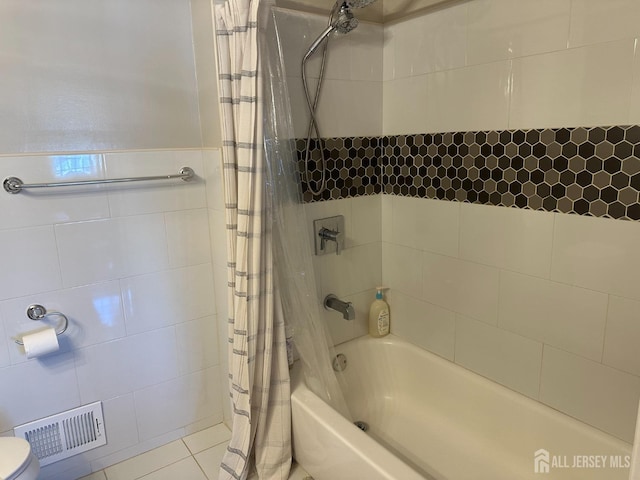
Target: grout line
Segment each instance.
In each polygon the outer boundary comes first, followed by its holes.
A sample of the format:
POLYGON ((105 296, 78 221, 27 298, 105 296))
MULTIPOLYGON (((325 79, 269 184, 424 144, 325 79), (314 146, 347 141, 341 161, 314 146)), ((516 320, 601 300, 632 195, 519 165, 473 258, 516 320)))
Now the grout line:
POLYGON ((541 395, 542 377, 543 368, 544 362, 544 356, 546 348, 547 345, 543 342, 542 343, 542 349, 540 363, 539 375, 538 386, 538 390, 536 400, 537 400, 542 403, 540 399, 541 395))
POLYGON ((603 327, 604 327, 602 342, 602 346, 600 358, 600 363, 605 365, 604 360, 604 355, 606 343, 607 329, 609 322, 609 312, 611 301, 612 294, 607 294, 607 302, 605 312, 605 319, 603 327))

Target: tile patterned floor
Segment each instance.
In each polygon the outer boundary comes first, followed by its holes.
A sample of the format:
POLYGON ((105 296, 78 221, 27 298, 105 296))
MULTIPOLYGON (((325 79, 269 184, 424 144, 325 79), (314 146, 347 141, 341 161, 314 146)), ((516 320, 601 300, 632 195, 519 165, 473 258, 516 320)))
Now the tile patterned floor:
MULTIPOLYGON (((225 426, 221 424, 196 433, 104 469, 78 480, 218 480, 218 468, 230 436, 230 430, 225 426)), ((300 466, 294 465, 289 480, 304 480, 309 476, 300 466)))

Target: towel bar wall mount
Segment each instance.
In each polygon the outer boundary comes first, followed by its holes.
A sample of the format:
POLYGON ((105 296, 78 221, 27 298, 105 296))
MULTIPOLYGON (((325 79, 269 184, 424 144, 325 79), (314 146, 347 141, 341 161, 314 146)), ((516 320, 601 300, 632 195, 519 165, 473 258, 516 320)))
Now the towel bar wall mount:
POLYGON ((181 179, 184 181, 190 181, 194 179, 195 175, 194 170, 189 167, 182 167, 178 174, 174 174, 157 176, 133 177, 124 178, 106 179, 86 180, 63 182, 29 184, 25 184, 20 178, 14 177, 8 177, 4 180, 3 185, 5 191, 12 194, 20 193, 24 189, 33 189, 55 187, 77 186, 88 185, 106 184, 132 182, 177 179, 181 179))

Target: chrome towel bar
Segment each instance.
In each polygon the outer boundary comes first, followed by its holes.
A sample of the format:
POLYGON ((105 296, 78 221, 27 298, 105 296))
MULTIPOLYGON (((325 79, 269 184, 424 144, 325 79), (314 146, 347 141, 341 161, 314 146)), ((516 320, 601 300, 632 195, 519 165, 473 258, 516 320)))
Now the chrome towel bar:
MULTIPOLYGON (((56 335, 59 336, 63 334, 67 330, 69 322, 67 316, 60 312, 47 312, 46 308, 39 304, 35 304, 29 306, 27 310, 27 316, 32 320, 42 320, 49 316, 58 316, 62 319, 55 331, 56 335)), ((22 340, 14 339, 15 343, 19 345, 24 345, 24 342, 22 340)))
POLYGON ((75 186, 105 184, 144 181, 166 180, 173 179, 181 179, 185 181, 191 181, 195 176, 195 171, 189 167, 183 167, 178 174, 156 176, 136 177, 109 179, 101 179, 50 183, 24 184, 21 179, 14 177, 9 177, 4 180, 3 185, 6 192, 13 194, 19 193, 24 189, 75 186))

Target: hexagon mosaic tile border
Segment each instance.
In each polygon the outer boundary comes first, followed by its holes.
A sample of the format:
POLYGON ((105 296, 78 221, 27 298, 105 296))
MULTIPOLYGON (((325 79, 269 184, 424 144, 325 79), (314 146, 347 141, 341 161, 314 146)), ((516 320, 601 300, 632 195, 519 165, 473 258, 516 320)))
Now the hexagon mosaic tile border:
MULTIPOLYGON (((613 126, 608 127, 543 129, 402 135, 379 137, 355 137, 323 140, 327 169, 327 189, 319 198, 311 195, 303 179, 304 200, 308 202, 380 193, 447 200, 633 220, 640 220, 640 126, 613 126)), ((320 179, 318 142, 314 141, 309 163, 311 183, 320 179)), ((303 163, 305 140, 298 140, 296 146, 301 167, 303 163)))

